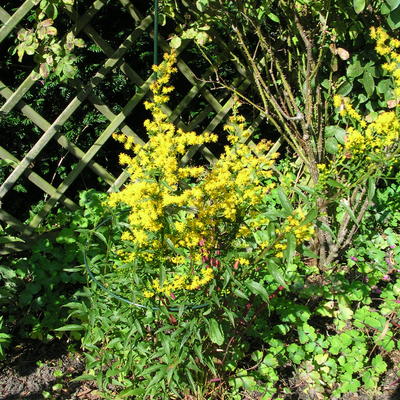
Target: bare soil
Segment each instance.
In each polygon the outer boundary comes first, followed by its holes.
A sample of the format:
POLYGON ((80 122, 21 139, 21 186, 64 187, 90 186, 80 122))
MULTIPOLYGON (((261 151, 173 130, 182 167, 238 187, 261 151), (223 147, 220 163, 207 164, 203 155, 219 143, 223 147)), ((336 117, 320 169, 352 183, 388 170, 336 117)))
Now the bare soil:
MULTIPOLYGON (((102 399, 98 394, 95 382, 91 381, 72 381, 84 372, 84 360, 82 355, 77 352, 71 352, 67 350, 68 344, 58 340, 47 344, 40 342, 31 341, 16 346, 8 352, 6 360, 0 363, 0 400, 97 400, 102 399), (63 376, 54 376, 61 371, 63 376), (59 383, 58 389, 53 387, 59 383)), ((391 355, 392 366, 387 372, 382 380, 382 384, 378 391, 373 395, 365 393, 362 389, 357 393, 344 395, 341 399, 331 399, 335 400, 400 400, 400 380, 399 376, 400 366, 400 351, 394 351, 391 355)), ((306 397, 301 393, 291 395, 289 400, 314 400, 310 393, 306 397)), ((243 400, 250 400, 260 399, 257 396, 244 393, 243 400)), ((320 400, 317 395, 316 400, 320 400)))
POLYGON ((79 353, 67 351, 67 343, 60 341, 55 341, 45 344, 39 342, 31 341, 16 346, 9 351, 5 360, 0 365, 0 400, 42 400, 48 398, 52 400, 96 400, 100 398, 95 394, 96 389, 93 382, 72 382, 73 379, 84 372, 84 359, 79 353), (61 372, 62 376, 55 376, 61 372), (54 388, 59 383, 59 387, 54 388))

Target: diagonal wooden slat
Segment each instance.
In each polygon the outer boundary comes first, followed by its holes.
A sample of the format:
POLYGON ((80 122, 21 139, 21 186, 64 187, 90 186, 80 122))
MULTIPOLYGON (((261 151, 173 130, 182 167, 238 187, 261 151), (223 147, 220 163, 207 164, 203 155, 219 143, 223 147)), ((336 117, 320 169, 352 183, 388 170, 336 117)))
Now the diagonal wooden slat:
MULTIPOLYGON (((63 204, 67 207, 73 209, 78 206, 65 195, 83 171, 88 168, 109 185, 109 191, 118 190, 130 176, 124 170, 116 178, 95 160, 100 150, 104 149, 113 131, 121 131, 132 138, 137 143, 145 144, 146 140, 142 138, 135 132, 138 126, 143 124, 143 116, 138 114, 134 121, 128 124, 127 117, 142 107, 144 99, 152 96, 149 86, 156 76, 150 70, 145 77, 140 76, 135 60, 130 60, 124 57, 128 49, 132 47, 143 34, 152 35, 152 16, 142 16, 132 0, 118 0, 123 8, 121 18, 128 18, 132 24, 132 28, 118 48, 114 49, 93 27, 98 12, 105 9, 110 4, 109 0, 94 0, 78 15, 77 10, 69 6, 60 9, 72 22, 74 35, 83 32, 86 36, 85 41, 91 41, 100 48, 104 55, 104 62, 95 75, 87 82, 82 82, 77 79, 71 82, 77 94, 51 124, 23 100, 34 84, 32 73, 13 91, 0 81, 0 94, 5 100, 0 110, 0 117, 5 116, 12 110, 21 113, 45 132, 21 160, 0 146, 0 158, 11 160, 13 169, 0 188, 0 201, 16 182, 23 175, 48 197, 38 214, 34 216, 29 224, 24 224, 6 210, 0 210, 0 221, 13 228, 25 242, 9 243, 4 250, 0 249, 0 254, 28 246, 30 241, 38 237, 35 233, 36 229, 57 203, 63 204), (64 149, 78 160, 64 180, 56 188, 31 170, 31 163, 46 147, 51 140, 55 140, 64 149), (84 105, 91 104, 96 113, 101 113, 108 121, 104 128, 85 153, 62 133, 63 125, 84 105), (139 88, 126 104, 118 104, 123 110, 115 114, 109 104, 95 90, 117 68, 125 74, 131 84, 139 88)), ((178 127, 184 130, 198 130, 199 125, 205 127, 202 132, 217 131, 236 102, 235 96, 226 90, 212 91, 208 82, 208 77, 213 70, 212 66, 197 77, 185 61, 185 53, 191 42, 186 40, 178 51, 178 79, 183 79, 190 83, 190 88, 174 108, 164 105, 163 110, 178 127), (198 99, 205 102, 204 108, 189 122, 184 122, 183 115, 198 99)), ((37 0, 26 0, 16 13, 10 15, 0 5, 0 42, 17 28, 37 0)), ((188 163, 199 150, 210 164, 216 163, 217 157, 208 146, 193 146, 182 159, 182 163, 188 163)), ((250 83, 242 66, 233 60, 234 65, 238 72, 233 82, 234 86, 241 90, 248 88, 250 83)), ((222 62, 232 60, 227 42, 220 43, 217 36, 217 51, 222 62)), ((252 133, 258 128, 264 117, 261 112, 249 127, 252 133)), ((163 36, 159 34, 159 47, 166 52, 170 50, 168 42, 163 36)), ((270 151, 271 155, 279 149, 282 141, 277 141, 270 151)), ((256 146, 251 137, 246 140, 256 153, 256 146)))
MULTIPOLYGON (((0 116, 5 113, 10 112, 13 107, 18 103, 35 83, 36 81, 33 79, 34 75, 34 71, 32 71, 24 81, 18 88, 15 92, 0 109, 0 116)), ((79 20, 78 24, 74 30, 75 36, 84 27, 105 4, 105 0, 96 0, 86 12, 79 20)), ((11 27, 11 29, 15 27, 22 18, 13 20, 13 16, 11 16, 3 10, 3 12, 0 17, 5 24, 4 28, 8 26, 8 22, 11 20, 16 23, 11 27), (8 15, 7 22, 2 19, 8 15)), ((27 0, 22 7, 24 7, 26 3, 27 8, 32 1, 32 0, 27 0)), ((0 43, 1 41, 1 30, 0 32, 0 43)))
MULTIPOLYGON (((56 189, 44 179, 36 173, 29 168, 25 171, 25 175, 27 178, 29 180, 47 194, 51 196, 55 195, 56 189)), ((10 153, 7 150, 0 146, 0 158, 11 161, 14 165, 18 165, 19 160, 10 153)), ((70 199, 64 196, 59 199, 61 203, 71 210, 76 210, 79 208, 77 204, 70 199)))
POLYGON ((0 220, 1 220, 18 231, 20 234, 22 238, 27 239, 34 234, 34 229, 22 223, 16 218, 4 210, 5 209, 0 208, 0 220))
MULTIPOLYGON (((24 115, 37 125, 38 127, 44 131, 47 131, 50 127, 52 125, 23 101, 20 101, 17 106, 21 111, 23 115, 24 115)), ((80 159, 84 156, 85 153, 63 135, 57 133, 55 138, 59 144, 77 158, 80 159)), ((102 177, 107 183, 111 184, 115 179, 110 173, 99 164, 94 162, 89 164, 89 168, 93 170, 93 172, 102 177)), ((7 99, 12 95, 12 91, 8 88, 0 80, 0 95, 7 99)))
MULTIPOLYGON (((9 17, 6 21, 2 19, 3 25, 0 29, 0 43, 5 39, 14 28, 25 16, 33 7, 36 3, 35 0, 26 0, 18 9, 13 15, 9 17)), ((2 12, 0 13, 0 17, 7 16, 8 13, 0 6, 2 12)))
POLYGON ((29 165, 39 154, 50 140, 57 132, 60 128, 72 115, 78 108, 86 98, 91 90, 97 86, 116 65, 120 59, 128 50, 133 44, 140 31, 148 25, 151 18, 142 21, 141 25, 130 34, 128 36, 112 56, 112 57, 107 60, 95 75, 89 82, 67 106, 63 112, 56 119, 44 134, 21 161, 17 168, 13 171, 0 188, 0 201, 15 183, 29 165))
MULTIPOLYGON (((130 113, 136 106, 143 96, 139 93, 136 93, 128 102, 122 110, 110 123, 100 136, 83 157, 76 166, 57 189, 56 194, 51 197, 40 212, 31 221, 30 226, 37 227, 41 221, 48 213, 78 176, 82 171, 111 136, 123 122, 130 113)), ((143 84, 147 89, 153 79, 152 78, 150 78, 143 84)))

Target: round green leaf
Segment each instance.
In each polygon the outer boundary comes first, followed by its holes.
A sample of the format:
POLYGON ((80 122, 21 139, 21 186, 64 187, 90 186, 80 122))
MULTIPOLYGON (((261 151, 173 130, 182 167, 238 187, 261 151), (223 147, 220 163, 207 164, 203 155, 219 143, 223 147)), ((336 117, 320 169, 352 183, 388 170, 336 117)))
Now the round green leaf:
POLYGON ((399 8, 400 2, 400 0, 385 0, 385 4, 386 2, 387 4, 390 8, 390 10, 395 10, 398 6, 399 8))
POLYGON ((387 18, 387 22, 391 29, 394 30, 400 27, 400 7, 399 7, 392 11, 391 11, 387 18))
POLYGON ((348 80, 344 81, 342 85, 341 85, 337 91, 337 94, 344 96, 346 96, 350 93, 353 88, 353 84, 349 81, 348 80))
POLYGON ((355 78, 361 75, 362 75, 363 71, 364 71, 362 66, 361 65, 360 61, 356 60, 348 66, 346 73, 347 76, 351 78, 355 78))
POLYGON ((342 135, 343 131, 345 133, 347 132, 342 128, 338 126, 331 125, 325 127, 325 137, 327 138, 336 136, 337 134, 342 135))
POLYGON ((174 37, 170 42, 170 47, 174 49, 176 49, 180 47, 182 43, 182 42, 181 38, 177 37, 174 37))
POLYGON ((385 94, 389 93, 390 94, 392 88, 392 84, 390 79, 384 79, 379 82, 376 87, 377 93, 381 94, 385 94))
POLYGON ((346 134, 347 134, 345 130, 341 128, 340 128, 336 131, 335 136, 336 140, 342 145, 346 144, 345 143, 346 134))
POLYGON ((325 142, 325 151, 331 154, 336 154, 338 151, 338 144, 337 140, 333 137, 329 137, 325 142))
POLYGON ((364 9, 366 4, 365 5, 365 0, 353 0, 353 6, 354 10, 357 14, 361 13, 364 9))

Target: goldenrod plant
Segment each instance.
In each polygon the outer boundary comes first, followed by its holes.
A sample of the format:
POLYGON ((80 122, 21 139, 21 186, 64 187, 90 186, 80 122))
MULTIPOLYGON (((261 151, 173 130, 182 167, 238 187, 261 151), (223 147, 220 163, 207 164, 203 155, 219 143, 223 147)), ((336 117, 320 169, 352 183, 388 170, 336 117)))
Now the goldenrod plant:
MULTIPOLYGON (((335 118, 333 99, 335 94, 345 97, 354 96, 353 103, 359 108, 360 114, 378 112, 389 98, 390 81, 381 74, 372 51, 372 42, 365 34, 371 24, 381 23, 388 29, 399 29, 398 15, 400 7, 399 1, 379 1, 359 0, 347 2, 339 0, 300 0, 254 1, 184 0, 172 14, 186 16, 170 45, 177 48, 187 39, 193 39, 215 75, 214 85, 235 94, 261 117, 265 117, 266 125, 262 133, 268 135, 275 131, 292 149, 293 158, 305 168, 296 172, 306 190, 301 189, 304 196, 310 197, 318 211, 319 218, 313 241, 313 249, 318 256, 316 263, 320 269, 329 269, 339 260, 355 231, 355 226, 364 213, 363 201, 352 199, 353 191, 360 192, 356 187, 339 190, 344 182, 335 182, 334 178, 329 181, 335 185, 326 193, 320 193, 320 166, 329 164, 336 154, 340 145, 344 145, 346 133, 340 121, 335 118), (345 204, 344 221, 350 221, 340 226, 335 217, 336 206, 327 204, 327 197, 331 198, 334 191, 338 203, 345 204), (249 85, 237 86, 226 72, 228 68, 238 70, 249 85), (215 53, 214 46, 220 50, 215 53)), ((374 184, 376 176, 370 176, 370 187, 374 184)), ((388 62, 389 69, 395 69, 395 63, 388 62)), ((288 190, 287 196, 295 196, 294 191, 288 190)), ((360 187, 365 184, 359 180, 360 187)))
POLYGON ((335 205, 343 211, 338 223, 338 227, 335 233, 326 228, 333 225, 327 221, 327 215, 321 215, 321 221, 326 222, 324 235, 326 240, 324 249, 320 249, 320 254, 323 258, 324 263, 328 266, 338 257, 340 250, 348 247, 366 212, 372 204, 377 182, 381 179, 389 176, 399 164, 399 138, 400 126, 398 100, 400 93, 400 70, 399 66, 400 56, 398 52, 400 41, 393 39, 381 28, 372 27, 370 31, 370 37, 376 41, 375 49, 378 54, 387 58, 387 62, 382 65, 382 69, 387 72, 393 81, 393 87, 388 95, 390 99, 387 103, 387 107, 376 111, 367 115, 363 115, 353 106, 351 97, 337 94, 333 97, 333 102, 337 115, 338 122, 336 126, 328 126, 326 130, 335 148, 332 157, 324 163, 318 164, 319 174, 319 188, 326 203, 323 207, 328 215, 328 208, 335 205))
MULTIPOLYGON (((116 398, 110 387, 120 386, 119 397, 168 399, 185 396, 212 399, 239 399, 248 392, 266 400, 295 393, 321 399, 336 398, 363 388, 372 396, 377 390, 388 365, 384 354, 398 344, 395 338, 400 291, 395 264, 400 262, 400 236, 388 228, 378 232, 369 240, 358 240, 356 234, 378 191, 375 182, 396 165, 398 157, 398 119, 396 110, 383 110, 367 117, 353 105, 350 97, 338 95, 333 98, 338 123, 327 127, 327 137, 336 141, 330 159, 318 164, 318 182, 313 187, 307 186, 301 177, 296 185, 292 179, 298 171, 292 162, 280 161, 267 142, 261 140, 252 150, 247 143, 250 133, 237 107, 225 126, 228 144, 214 165, 183 164, 184 156, 191 146, 211 145, 217 139, 213 133, 184 132, 171 123, 163 109, 173 88, 169 82, 175 70, 175 54, 165 54, 163 63, 153 68, 158 77, 151 86, 153 97, 146 105, 152 117, 144 123, 150 139, 146 144, 137 146, 129 136, 114 134, 127 150, 119 158, 131 176, 121 191, 110 194, 103 205, 113 213, 112 224, 103 224, 92 238, 88 251, 90 268, 104 287, 91 293, 92 309, 81 307, 74 314, 82 318, 83 346, 90 355, 88 369, 108 398, 116 398), (325 263, 334 262, 340 250, 353 244, 359 246, 340 256, 348 258, 348 262, 334 264, 333 268, 322 267, 312 245, 318 227, 326 236, 325 263), (281 371, 291 370, 293 386, 283 383, 281 371), (370 309, 371 296, 382 295, 381 307, 370 309), (317 213, 316 201, 325 201, 326 216, 317 213), (330 322, 329 333, 316 323, 321 317, 330 322)), ((372 29, 372 34, 382 39, 383 31, 372 29)))
POLYGON ((120 154, 120 161, 130 174, 130 182, 120 191, 109 195, 108 205, 113 208, 121 204, 129 207, 128 228, 122 233, 120 247, 114 251, 121 261, 134 264, 136 271, 146 270, 146 278, 139 283, 144 298, 166 298, 168 303, 183 293, 207 288, 217 275, 222 276, 227 263, 235 264, 234 253, 239 252, 244 275, 253 276, 257 263, 268 272, 269 264, 267 254, 276 259, 284 257, 283 250, 289 249, 291 259, 297 246, 310 240, 314 231, 311 222, 305 222, 306 212, 302 208, 288 209, 280 216, 280 227, 275 227, 271 220, 266 217, 268 208, 267 197, 276 186, 272 169, 278 154, 269 152, 270 144, 261 140, 254 152, 246 142, 250 134, 243 117, 235 112, 225 127, 229 144, 216 163, 209 167, 202 165, 182 165, 182 158, 191 146, 215 142, 218 136, 207 132, 199 135, 194 132, 185 132, 170 122, 162 107, 169 99, 169 94, 174 88, 168 84, 175 69, 176 56, 172 53, 164 55, 164 63, 153 68, 159 77, 151 86, 154 100, 145 104, 152 114, 152 119, 144 122, 150 140, 143 146, 135 144, 131 138, 124 135, 113 135, 117 140, 124 144, 125 149, 134 152, 133 156, 124 153, 120 154), (248 240, 256 241, 251 251, 246 249, 248 240))

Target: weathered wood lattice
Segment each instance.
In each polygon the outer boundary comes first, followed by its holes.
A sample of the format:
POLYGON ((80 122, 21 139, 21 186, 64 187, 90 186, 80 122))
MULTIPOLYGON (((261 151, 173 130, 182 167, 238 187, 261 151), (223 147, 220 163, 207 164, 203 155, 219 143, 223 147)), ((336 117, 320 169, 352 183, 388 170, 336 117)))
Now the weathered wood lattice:
MULTIPOLYGON (((73 193, 66 193, 73 183, 85 169, 89 169, 106 183, 109 191, 118 190, 128 177, 124 170, 118 175, 110 173, 107 165, 100 165, 95 156, 108 142, 113 132, 120 131, 133 137, 136 142, 143 144, 144 140, 134 131, 139 126, 127 122, 127 118, 133 113, 149 94, 149 86, 154 78, 150 70, 147 77, 142 78, 135 70, 134 60, 128 63, 124 57, 130 48, 136 44, 144 34, 152 34, 152 15, 142 16, 136 8, 133 0, 119 0, 124 14, 120 18, 131 19, 132 30, 125 35, 118 48, 113 48, 96 30, 93 25, 99 12, 110 3, 106 0, 97 0, 92 3, 87 2, 86 9, 78 15, 76 11, 67 8, 63 10, 74 23, 74 33, 83 37, 86 43, 93 43, 102 50, 103 63, 92 77, 85 82, 74 81, 75 95, 60 114, 51 122, 34 110, 26 96, 39 82, 32 79, 32 72, 28 71, 22 83, 13 90, 0 80, 0 119, 12 111, 20 113, 43 131, 41 136, 20 159, 7 150, 7 133, 1 131, 0 158, 12 164, 12 171, 0 185, 0 201, 4 200, 20 179, 28 180, 43 192, 44 205, 26 224, 13 214, 12 207, 0 209, 0 223, 4 226, 12 227, 23 242, 15 242, 3 243, 2 254, 28 245, 37 236, 36 230, 57 204, 73 210, 77 208, 73 193), (101 133, 86 151, 82 149, 62 132, 62 127, 85 102, 89 102, 94 109, 105 117, 106 123, 101 133), (46 151, 48 144, 55 142, 75 158, 77 162, 59 185, 54 185, 35 172, 32 166, 39 155, 46 151), (121 111, 117 114, 96 94, 96 90, 109 75, 114 73, 118 69, 123 72, 131 84, 139 88, 126 104, 121 104, 121 111)), ((222 123, 234 104, 234 96, 230 93, 221 90, 213 92, 205 81, 210 72, 204 71, 203 79, 199 79, 184 61, 183 53, 190 43, 186 43, 180 50, 178 61, 179 79, 188 80, 191 88, 184 94, 176 107, 165 110, 172 120, 183 129, 194 130, 200 126, 207 131, 215 131, 222 123), (184 123, 181 117, 182 113, 190 107, 192 100, 201 96, 206 106, 188 123, 184 123)), ((0 5, 0 43, 18 31, 35 5, 35 0, 26 0, 12 15, 0 5)), ((211 164, 217 157, 209 147, 192 148, 184 158, 183 162, 187 163, 199 151, 211 164)), ((250 83, 239 71, 236 82, 237 87, 246 88, 250 83)), ((169 51, 168 43, 160 34, 159 41, 160 51, 169 51)), ((256 128, 262 119, 259 115, 253 122, 252 128, 256 128)), ((276 142, 273 152, 279 147, 280 143, 276 142)), ((142 124, 143 120, 139 118, 137 124, 142 124)))

